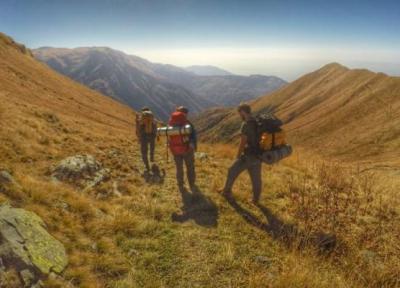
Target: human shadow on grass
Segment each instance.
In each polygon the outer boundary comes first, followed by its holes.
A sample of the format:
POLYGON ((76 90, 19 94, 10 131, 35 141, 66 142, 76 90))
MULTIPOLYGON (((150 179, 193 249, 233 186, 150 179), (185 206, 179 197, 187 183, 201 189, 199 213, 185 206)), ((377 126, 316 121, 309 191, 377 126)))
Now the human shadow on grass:
POLYGON ((186 188, 181 188, 179 192, 180 192, 182 199, 183 204, 182 208, 182 213, 172 213, 172 221, 176 222, 183 223, 187 221, 192 220, 198 225, 206 227, 216 227, 218 224, 218 220, 219 214, 218 209, 215 203, 210 199, 204 195, 198 187, 194 187, 191 194, 186 188))
POLYGON ((270 235, 273 239, 278 240, 286 246, 289 247, 294 247, 300 249, 307 247, 313 247, 322 253, 330 253, 335 249, 337 242, 336 235, 327 234, 322 232, 314 233, 307 233, 295 225, 285 223, 275 215, 266 207, 258 203, 257 206, 266 218, 267 223, 265 223, 260 220, 251 212, 242 207, 233 197, 226 197, 229 204, 245 221, 270 235))

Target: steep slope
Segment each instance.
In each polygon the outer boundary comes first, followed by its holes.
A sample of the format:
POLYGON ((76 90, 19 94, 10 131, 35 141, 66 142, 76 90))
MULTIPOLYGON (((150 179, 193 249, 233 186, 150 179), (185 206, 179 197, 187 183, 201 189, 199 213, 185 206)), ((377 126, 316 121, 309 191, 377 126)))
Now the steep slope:
POLYGON ((204 66, 200 65, 191 65, 193 66, 185 67, 185 71, 186 70, 195 74, 199 76, 222 76, 233 75, 232 73, 220 68, 214 66, 208 65, 204 66))
MULTIPOLYGON (((325 155, 338 156, 342 159, 370 161, 377 163, 394 162, 398 163, 400 142, 400 78, 358 69, 352 70, 338 64, 334 63, 323 67, 319 70, 304 76, 285 87, 269 95, 260 98, 251 103, 256 113, 264 111, 273 110, 284 120, 292 142, 298 145, 311 148, 325 155)), ((227 120, 214 126, 204 138, 211 139, 224 138, 238 128, 239 118, 234 111, 226 111, 224 116, 227 120)))
MULTIPOLYGON (((162 179, 149 177, 141 173, 142 169, 137 142, 133 137, 132 124, 135 115, 130 109, 60 75, 33 59, 28 51, 5 36, 0 35, 0 169, 9 171, 18 185, 9 187, 0 182, 0 202, 34 212, 44 220, 47 230, 65 246, 70 263, 60 277, 54 275, 43 284, 45 288, 72 287, 263 287, 320 287, 324 288, 343 287, 398 287, 399 257, 398 253, 399 225, 397 198, 385 193, 388 199, 375 196, 383 194, 371 186, 370 178, 363 178, 344 169, 311 168, 297 155, 275 167, 264 167, 264 193, 259 207, 250 204, 249 178, 239 177, 235 187, 235 200, 229 202, 216 193, 216 188, 221 187, 235 153, 232 147, 224 145, 201 145, 199 149, 207 154, 197 157, 198 191, 179 193, 176 186, 174 164, 166 161, 160 144, 157 148, 156 161, 167 174, 162 179), (74 183, 57 182, 52 176, 51 170, 64 158, 79 154, 92 154, 109 172, 109 178, 99 185, 83 190, 74 183), (326 236, 328 232, 337 235, 339 247, 332 251, 332 237, 326 236), (338 190, 347 192, 348 197, 337 197, 338 190), (325 250, 331 253, 321 255, 325 250)), ((12 274, 3 275, 3 262, 0 271, 0 287, 23 287, 12 274)))
POLYGON ((278 77, 257 75, 248 77, 232 75, 218 76, 199 76, 182 68, 171 65, 152 63, 144 59, 107 48, 85 48, 67 49, 45 47, 33 50, 36 58, 44 62, 57 71, 75 80, 138 109, 145 105, 151 107, 162 119, 166 119, 171 110, 178 105, 184 105, 188 107, 195 113, 216 105, 234 105, 270 92, 281 87, 287 83, 278 77))
POLYGON ((153 71, 151 63, 138 57, 133 56, 129 56, 121 52, 106 48, 87 48, 67 49, 41 48, 34 51, 35 57, 44 62, 57 71, 104 94, 112 97, 126 104, 135 109, 139 109, 144 106, 148 106, 155 112, 157 116, 164 120, 168 119, 169 114, 179 105, 187 106, 194 114, 212 105, 200 97, 195 95, 190 91, 161 77, 153 71))

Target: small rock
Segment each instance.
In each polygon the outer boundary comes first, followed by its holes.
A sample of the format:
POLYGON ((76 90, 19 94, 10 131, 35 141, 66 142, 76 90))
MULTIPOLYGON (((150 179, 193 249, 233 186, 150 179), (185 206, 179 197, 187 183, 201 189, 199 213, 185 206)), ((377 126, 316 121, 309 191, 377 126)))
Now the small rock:
POLYGON ((264 265, 268 266, 272 263, 271 259, 265 256, 259 255, 254 257, 254 261, 264 265))
POLYGON ((122 195, 118 188, 118 184, 115 180, 113 183, 113 194, 118 197, 121 197, 122 195))
POLYGON ((14 179, 10 173, 7 171, 4 170, 0 171, 0 185, 3 184, 3 185, 10 184, 14 183, 14 179))
POLYGON ((43 288, 44 286, 43 282, 40 280, 35 284, 30 287, 31 288, 43 288))
POLYGON ((70 205, 67 203, 63 201, 56 201, 58 202, 54 203, 54 207, 59 208, 65 211, 69 211, 70 209, 70 205))
POLYGON ((20 271, 20 276, 25 286, 26 287, 30 287, 33 283, 35 279, 35 277, 33 273, 29 270, 27 269, 20 271))
POLYGON ((209 158, 209 157, 207 153, 203 152, 196 152, 195 154, 195 158, 202 161, 210 159, 209 158))
POLYGON ((91 249, 94 251, 98 251, 98 245, 96 242, 91 245, 91 249))
POLYGON ((377 253, 374 252, 370 250, 365 250, 367 249, 360 251, 360 254, 364 261, 369 263, 373 262, 372 263, 377 259, 377 253))
POLYGON ((6 268, 1 257, 0 258, 0 271, 1 271, 5 272, 6 268))

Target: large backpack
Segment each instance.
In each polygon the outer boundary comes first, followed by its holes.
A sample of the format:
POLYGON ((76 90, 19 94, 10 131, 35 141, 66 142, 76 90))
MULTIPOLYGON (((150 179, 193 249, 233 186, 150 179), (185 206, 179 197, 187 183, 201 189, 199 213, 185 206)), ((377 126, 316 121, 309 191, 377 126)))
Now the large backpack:
MULTIPOLYGON (((168 136, 169 146, 171 151, 173 155, 181 155, 185 154, 190 151, 190 148, 189 143, 190 139, 188 135, 185 135, 181 134, 183 135, 178 135, 168 136)), ((186 125, 190 123, 188 121, 185 113, 177 111, 178 112, 173 112, 169 121, 169 126, 177 127, 181 127, 186 125)))
POLYGON ((150 111, 144 111, 141 116, 140 119, 140 126, 144 134, 149 135, 154 134, 154 116, 152 112, 150 111))
POLYGON ((259 139, 260 148, 261 152, 266 151, 273 150, 287 144, 286 141, 286 136, 285 132, 282 128, 283 122, 274 115, 270 113, 263 113, 256 117, 257 128, 257 132, 259 139))
POLYGON ((271 113, 266 114, 261 114, 256 117, 257 128, 258 138, 259 136, 260 159, 265 163, 271 165, 278 162, 284 158, 289 157, 292 153, 292 148, 286 141, 286 136, 285 132, 282 128, 283 122, 271 113))

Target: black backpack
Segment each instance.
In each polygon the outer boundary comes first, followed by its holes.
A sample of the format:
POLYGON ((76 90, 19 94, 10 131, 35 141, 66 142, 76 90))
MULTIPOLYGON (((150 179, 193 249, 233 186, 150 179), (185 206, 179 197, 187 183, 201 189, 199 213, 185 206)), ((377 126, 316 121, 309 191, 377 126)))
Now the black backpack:
POLYGON ((276 133, 282 131, 281 127, 284 123, 274 115, 271 113, 263 113, 256 116, 257 130, 258 135, 261 137, 262 133, 266 132, 271 134, 276 133))

